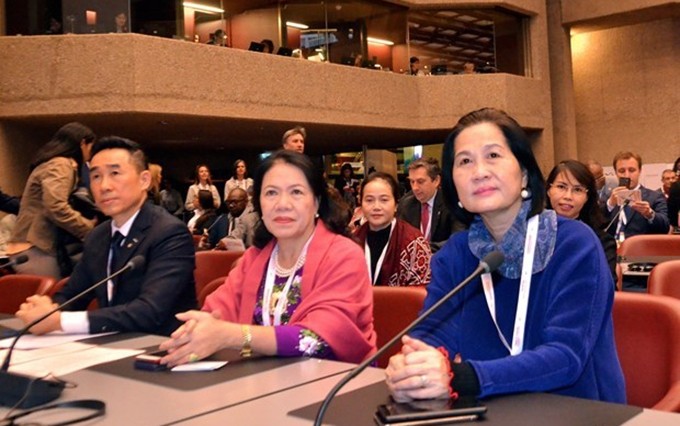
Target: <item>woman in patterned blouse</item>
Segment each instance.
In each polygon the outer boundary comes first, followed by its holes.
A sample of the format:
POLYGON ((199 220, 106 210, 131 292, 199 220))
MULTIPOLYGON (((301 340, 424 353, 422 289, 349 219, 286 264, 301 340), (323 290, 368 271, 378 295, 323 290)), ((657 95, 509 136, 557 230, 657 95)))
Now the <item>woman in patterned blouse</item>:
POLYGON ((367 222, 357 229, 356 236, 365 251, 365 257, 372 284, 392 286, 426 285, 430 280, 430 266, 431 250, 422 233, 407 222, 395 218, 399 190, 398 185, 393 176, 382 172, 373 172, 361 184, 361 207, 367 222))
POLYGON ((372 324, 372 292, 365 261, 360 247, 344 235, 346 228, 342 213, 328 197, 322 174, 305 155, 291 151, 279 151, 265 160, 258 169, 255 178, 253 203, 262 220, 254 239, 254 244, 230 273, 225 283, 207 298, 201 312, 192 311, 177 315, 185 323, 160 348, 170 352, 161 362, 171 366, 201 359, 225 348, 240 349, 243 356, 248 356, 251 351, 265 355, 322 357, 358 363, 375 351, 376 336, 372 324))

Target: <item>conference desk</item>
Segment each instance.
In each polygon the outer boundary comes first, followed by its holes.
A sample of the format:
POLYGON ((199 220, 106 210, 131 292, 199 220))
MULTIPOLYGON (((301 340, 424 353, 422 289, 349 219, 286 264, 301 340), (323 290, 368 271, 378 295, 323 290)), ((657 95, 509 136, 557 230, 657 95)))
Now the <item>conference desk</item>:
MULTIPOLYGON (((199 373, 146 372, 132 369, 133 360, 128 358, 68 374, 62 378, 76 384, 77 388, 65 389, 58 402, 79 399, 100 399, 107 403, 107 415, 84 423, 90 425, 164 425, 169 424, 192 425, 310 425, 321 401, 332 386, 354 365, 328 360, 263 358, 233 361, 218 371, 199 373)), ((488 408, 484 425, 622 425, 630 426, 649 425, 680 425, 680 414, 665 413, 617 404, 610 404, 546 394, 523 394, 493 398, 483 402, 488 408)), ((360 426, 373 424, 372 416, 377 406, 388 399, 382 369, 370 368, 348 384, 332 403, 327 414, 325 424, 360 426)), ((162 341, 164 337, 129 334, 99 338, 97 343, 112 348, 152 348, 162 341)), ((43 414, 36 419, 47 424, 65 414, 43 414)), ((228 351, 220 356, 228 359, 234 355, 228 351)), ((0 419, 7 412, 7 408, 0 408, 0 419)))

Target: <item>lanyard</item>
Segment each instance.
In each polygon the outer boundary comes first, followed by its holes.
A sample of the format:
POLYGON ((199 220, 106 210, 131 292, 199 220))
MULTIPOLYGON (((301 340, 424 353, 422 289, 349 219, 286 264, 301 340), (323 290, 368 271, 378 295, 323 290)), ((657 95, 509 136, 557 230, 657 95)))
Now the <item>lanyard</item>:
POLYGON ((378 277, 390 242, 391 236, 395 228, 396 219, 393 219, 390 225, 391 227, 390 234, 387 241, 377 262, 375 269, 376 273, 374 277, 371 266, 371 254, 369 246, 367 240, 365 243, 365 258, 368 271, 369 275, 370 282, 375 285, 378 277))
POLYGON ((484 292, 488 308, 500 338, 503 344, 513 356, 521 353, 523 349, 526 320, 533 267, 538 229, 538 215, 536 215, 528 221, 527 232, 525 240, 523 264, 513 333, 512 348, 508 343, 500 329, 496 319, 495 299, 492 279, 491 274, 486 273, 481 276, 482 280, 484 292))
MULTIPOLYGON (((275 260, 279 250, 278 243, 274 249, 270 257, 268 266, 263 295, 262 308, 262 322, 264 326, 268 326, 272 325, 270 314, 275 278, 275 260)), ((314 234, 312 234, 304 246, 296 262, 295 270, 291 272, 282 291, 277 293, 278 295, 273 315, 273 326, 281 325, 281 317, 287 305, 288 294, 292 285, 294 279, 297 274, 298 264, 302 258, 306 256, 307 249, 314 234)))

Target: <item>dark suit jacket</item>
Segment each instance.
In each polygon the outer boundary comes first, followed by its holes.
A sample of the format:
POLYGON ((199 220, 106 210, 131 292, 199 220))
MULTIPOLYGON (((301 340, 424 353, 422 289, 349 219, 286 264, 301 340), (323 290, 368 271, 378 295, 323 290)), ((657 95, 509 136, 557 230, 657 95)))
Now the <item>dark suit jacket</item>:
MULTIPOLYGON (((95 297, 101 308, 88 312, 91 333, 114 331, 132 331, 168 335, 180 325, 174 314, 196 308, 197 304, 193 274, 195 263, 193 240, 185 225, 162 208, 148 203, 144 203, 125 240, 120 265, 137 255, 143 255, 147 263, 138 270, 129 271, 118 277, 114 289, 112 301, 108 302, 106 284, 100 285, 97 289, 71 304, 66 310, 83 311, 95 297)), ((55 303, 62 303, 107 276, 107 267, 111 234, 111 221, 107 220, 95 228, 86 238, 82 260, 77 265, 68 283, 54 297, 55 303)))
POLYGON ((678 213, 680 210, 680 181, 671 185, 669 192, 669 196, 667 201, 668 213, 668 217, 670 222, 673 226, 678 227, 678 213))
MULTIPOLYGON (((627 224, 624 229, 624 233, 626 237, 642 234, 664 234, 669 232, 669 225, 667 205, 665 198, 661 193, 640 186, 641 196, 642 200, 649 202, 650 206, 655 212, 655 216, 651 223, 643 216, 631 208, 627 206, 625 210, 627 218, 627 224)), ((620 210, 620 206, 616 206, 610 213, 605 203, 603 210, 605 215, 611 222, 617 216, 620 210)), ((615 235, 617 224, 613 223, 608 230, 611 235, 615 235)))
MULTIPOLYGON (((431 221, 430 244, 433 253, 445 244, 452 233, 466 229, 463 225, 456 220, 445 204, 442 191, 438 190, 435 197, 431 221)), ((420 230, 421 204, 411 191, 400 200, 397 210, 397 217, 409 223, 416 228, 420 230)))

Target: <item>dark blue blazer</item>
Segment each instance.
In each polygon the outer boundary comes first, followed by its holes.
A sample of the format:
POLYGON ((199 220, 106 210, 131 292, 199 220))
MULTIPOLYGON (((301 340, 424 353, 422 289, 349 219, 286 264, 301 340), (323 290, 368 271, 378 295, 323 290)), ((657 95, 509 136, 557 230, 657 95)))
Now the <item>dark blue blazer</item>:
MULTIPOLYGON (((435 196, 431 221, 430 244, 433 253, 443 246, 453 233, 465 229, 465 226, 456 220, 448 208, 443 198, 443 193, 440 188, 435 196)), ((407 222, 417 229, 420 229, 421 209, 421 204, 411 191, 399 201, 397 212, 397 217, 407 222)))
MULTIPOLYGON (((96 290, 70 305, 67 310, 80 311, 85 310, 92 299, 96 299, 100 308, 88 312, 91 333, 114 331, 127 332, 132 331, 165 335, 172 333, 181 323, 174 317, 176 313, 196 308, 197 304, 193 274, 195 263, 193 240, 185 224, 162 208, 149 203, 144 203, 137 216, 124 243, 120 265, 137 255, 144 255, 147 264, 138 270, 129 271, 117 278, 112 301, 108 301, 106 284, 99 286, 96 290)), ((82 260, 77 264, 69 281, 54 297, 55 303, 62 303, 107 276, 107 267, 111 234, 111 221, 107 220, 95 228, 85 239, 82 260)))
MULTIPOLYGON (((642 200, 649 202, 650 206, 655 212, 655 217, 651 222, 627 205, 624 210, 627 218, 627 223, 624 228, 624 233, 626 237, 642 234, 665 234, 669 232, 669 223, 667 205, 665 198, 661 193, 640 186, 641 196, 642 200)), ((620 207, 616 206, 610 213, 606 205, 602 209, 611 222, 619 213, 620 207)), ((617 224, 613 223, 608 230, 611 235, 615 235, 617 224)))

